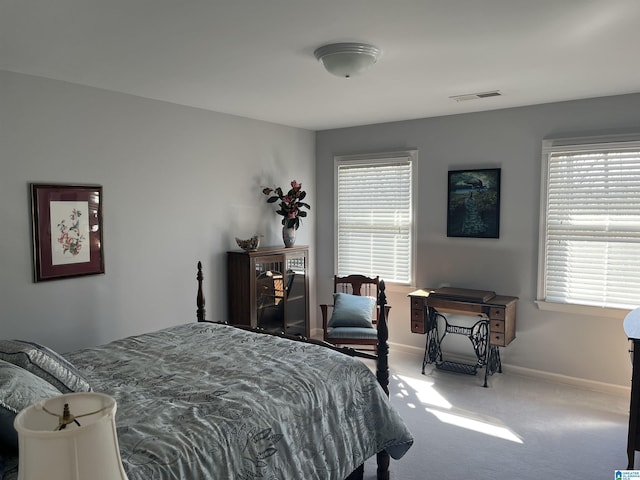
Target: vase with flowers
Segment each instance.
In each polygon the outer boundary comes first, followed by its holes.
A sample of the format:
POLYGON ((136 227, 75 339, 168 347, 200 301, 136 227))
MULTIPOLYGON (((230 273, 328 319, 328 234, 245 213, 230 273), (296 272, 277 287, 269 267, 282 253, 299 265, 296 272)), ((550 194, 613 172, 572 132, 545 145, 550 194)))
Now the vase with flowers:
POLYGON ((292 247, 295 242, 296 231, 301 224, 301 218, 306 217, 307 213, 303 208, 310 209, 310 205, 302 201, 306 198, 306 193, 302 188, 302 184, 295 180, 290 181, 290 188, 286 195, 280 187, 271 188, 267 187, 262 190, 263 194, 268 195, 267 203, 278 203, 276 213, 282 216, 283 234, 283 240, 286 247, 292 247))

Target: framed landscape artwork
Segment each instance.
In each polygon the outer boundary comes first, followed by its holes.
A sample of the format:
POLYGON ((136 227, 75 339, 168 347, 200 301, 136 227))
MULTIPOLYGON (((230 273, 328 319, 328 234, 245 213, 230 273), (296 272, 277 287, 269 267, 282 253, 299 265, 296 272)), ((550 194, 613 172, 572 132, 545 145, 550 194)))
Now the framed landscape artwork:
POLYGON ((448 171, 447 237, 499 238, 500 202, 500 183, 501 169, 458 170, 448 171))
POLYGON ((38 282, 76 276, 104 273, 104 263, 102 233, 102 187, 97 185, 75 185, 31 184, 32 223, 34 267, 34 281, 38 282))

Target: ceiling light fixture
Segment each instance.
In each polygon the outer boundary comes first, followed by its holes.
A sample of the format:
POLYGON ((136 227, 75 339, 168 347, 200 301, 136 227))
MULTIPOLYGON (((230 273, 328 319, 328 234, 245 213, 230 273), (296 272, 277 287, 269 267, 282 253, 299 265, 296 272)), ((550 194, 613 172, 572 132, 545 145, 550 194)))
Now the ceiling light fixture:
POLYGON ((337 43, 319 47, 315 50, 314 55, 318 61, 322 63, 326 70, 330 73, 336 76, 346 78, 363 73, 365 71, 375 64, 382 53, 380 49, 372 45, 357 43, 337 43))

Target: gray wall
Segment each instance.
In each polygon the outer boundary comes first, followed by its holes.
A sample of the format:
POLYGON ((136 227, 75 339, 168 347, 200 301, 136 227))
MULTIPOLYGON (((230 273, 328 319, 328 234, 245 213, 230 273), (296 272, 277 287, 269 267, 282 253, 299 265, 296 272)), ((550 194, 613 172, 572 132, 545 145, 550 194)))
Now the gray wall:
MULTIPOLYGON (((492 290, 501 294, 518 296, 516 341, 502 351, 503 361, 507 365, 627 387, 631 377, 627 342, 620 319, 555 313, 540 310, 535 306, 541 158, 541 141, 546 137, 640 131, 640 95, 629 95, 460 115, 317 132, 317 191, 322 192, 317 209, 317 291, 319 302, 329 301, 332 287, 334 242, 333 193, 333 155, 385 151, 415 148, 419 149, 417 227, 417 278, 415 287, 437 287, 443 284, 459 287, 492 290), (500 239, 446 238, 447 171, 464 168, 496 168, 502 168, 501 213, 500 239)), ((391 342, 424 349, 424 336, 410 333, 409 301, 405 295, 413 289, 389 286, 391 342)), ((469 352, 466 338, 450 342, 451 352, 461 355, 469 352)))
MULTIPOLYGON (((315 210, 315 136, 313 132, 50 80, 0 71, 0 269, 0 338, 21 338, 39 341, 62 352, 142 332, 195 320, 196 264, 199 259, 204 262, 208 319, 226 319, 226 250, 237 249, 234 237, 247 238, 256 232, 264 233, 263 245, 282 245, 280 220, 272 205, 267 205, 260 186, 277 184, 286 187, 293 178, 303 182, 310 203, 315 210), (104 185, 104 239, 106 274, 33 284, 28 182, 92 183, 104 185)), ((298 233, 297 243, 314 246, 315 240, 314 209, 298 233)))
MULTIPOLYGON (((311 323, 317 327, 317 303, 329 301, 333 271, 333 155, 419 148, 417 288, 446 284, 485 289, 519 297, 517 339, 502 352, 505 364, 628 387, 630 369, 627 344, 620 320, 539 311, 534 303, 536 275, 541 139, 552 136, 622 132, 640 129, 640 94, 318 132, 312 132, 54 81, 0 71, 0 223, 2 230, 0 257, 0 337, 33 339, 65 351, 195 319, 195 263, 204 261, 208 319, 226 319, 225 282, 225 251, 235 248, 234 236, 247 237, 257 231, 265 234, 264 244, 281 245, 279 220, 260 192, 260 185, 283 185, 294 178, 303 182, 313 209, 298 234, 298 243, 312 246, 311 323), (28 182, 98 183, 104 186, 106 274, 33 284, 28 182), (446 237, 446 177, 448 169, 502 167, 501 233, 499 239, 451 239, 446 237)), ((408 288, 389 286, 392 342, 422 350, 424 337, 409 333, 408 288)), ((453 352, 465 353, 466 344, 453 343, 453 352)))

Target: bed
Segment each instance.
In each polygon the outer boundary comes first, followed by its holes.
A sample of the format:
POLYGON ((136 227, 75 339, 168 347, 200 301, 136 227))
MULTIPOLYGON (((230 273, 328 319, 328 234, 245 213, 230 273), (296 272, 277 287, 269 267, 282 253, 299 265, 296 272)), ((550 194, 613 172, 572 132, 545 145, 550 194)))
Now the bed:
MULTIPOLYGON (((123 465, 130 480, 316 479, 339 480, 361 478, 365 459, 378 455, 378 479, 389 478, 389 457, 400 459, 412 445, 413 437, 387 398, 388 375, 386 333, 383 328, 376 376, 361 360, 352 357, 361 355, 353 350, 328 347, 317 341, 266 334, 224 324, 204 321, 204 298, 202 294, 202 269, 198 267, 197 321, 115 341, 103 346, 83 349, 60 356, 54 373, 67 384, 55 386, 63 394, 71 375, 81 383, 74 388, 89 388, 112 395, 118 403, 116 420, 123 465)), ((15 480, 17 476, 17 455, 5 446, 0 465, 3 480, 15 480)), ((56 357, 56 353, 41 346, 37 351, 56 357)))

